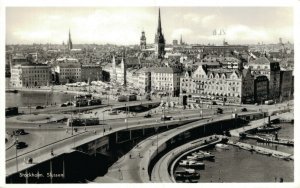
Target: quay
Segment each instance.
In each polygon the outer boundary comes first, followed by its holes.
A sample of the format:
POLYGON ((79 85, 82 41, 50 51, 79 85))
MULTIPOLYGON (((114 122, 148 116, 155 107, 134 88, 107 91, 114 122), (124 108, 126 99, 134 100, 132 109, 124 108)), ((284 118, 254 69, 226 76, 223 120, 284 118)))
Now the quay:
POLYGON ((289 160, 294 160, 294 156, 291 154, 283 152, 270 149, 262 147, 249 144, 241 142, 237 142, 232 140, 229 140, 227 143, 230 145, 232 145, 240 148, 246 150, 253 152, 254 151, 258 153, 266 155, 271 156, 282 159, 289 160))
MULTIPOLYGON (((243 133, 247 131, 250 131, 264 125, 266 121, 267 123, 268 121, 272 122, 274 120, 278 119, 279 117, 277 116, 281 115, 281 117, 284 117, 283 114, 279 114, 277 115, 271 116, 261 119, 249 122, 250 123, 246 126, 240 128, 234 129, 230 131, 231 136, 238 137, 240 137, 240 133, 243 133)), ((285 112, 284 114, 286 114, 285 112)))
POLYGON ((277 144, 290 146, 294 146, 294 142, 293 139, 283 138, 278 138, 277 134, 273 135, 267 135, 264 137, 258 135, 254 135, 245 133, 242 133, 241 136, 243 138, 247 138, 254 139, 260 142, 271 143, 277 144))

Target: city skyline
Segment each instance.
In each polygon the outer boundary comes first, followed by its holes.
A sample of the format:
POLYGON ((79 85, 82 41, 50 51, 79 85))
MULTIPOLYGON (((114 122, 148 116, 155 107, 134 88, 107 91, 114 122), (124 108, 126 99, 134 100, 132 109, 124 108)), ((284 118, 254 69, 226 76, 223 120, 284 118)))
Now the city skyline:
MULTIPOLYGON (((128 45, 139 44, 139 39, 143 30, 147 39, 147 44, 153 44, 157 25, 158 7, 103 7, 101 8, 6 8, 6 44, 13 44, 52 43, 58 44, 67 43, 69 29, 71 30, 72 38, 74 44, 107 44, 128 45)), ((257 44, 258 42, 269 43, 277 43, 279 38, 282 38, 284 42, 288 41, 293 42, 293 12, 292 8, 272 7, 183 7, 161 7, 162 30, 165 36, 166 43, 170 44, 175 39, 179 40, 182 34, 183 41, 190 44, 201 43, 221 44, 224 39, 231 44, 257 44), (227 35, 214 35, 215 30, 224 30, 227 35)))

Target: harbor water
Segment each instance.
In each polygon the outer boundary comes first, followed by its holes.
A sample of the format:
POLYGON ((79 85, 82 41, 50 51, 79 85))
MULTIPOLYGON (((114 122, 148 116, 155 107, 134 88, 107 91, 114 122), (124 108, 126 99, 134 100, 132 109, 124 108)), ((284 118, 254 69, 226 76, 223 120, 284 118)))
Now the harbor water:
MULTIPOLYGON (((213 148, 206 150, 216 156, 214 161, 204 161, 205 165, 205 170, 200 170, 200 177, 199 182, 270 182, 279 182, 280 178, 282 178, 284 182, 294 182, 294 161, 287 161, 273 157, 259 154, 255 152, 247 151, 234 146, 229 145, 227 150, 217 148, 213 148)), ((292 154, 294 153, 294 147, 280 145, 259 143, 254 140, 247 139, 241 141, 244 142, 263 147, 274 149, 292 154)), ((283 137, 293 139, 294 129, 293 124, 285 123, 283 124, 279 124, 283 127, 278 132, 279 137, 283 137)), ((182 167, 177 167, 176 171, 177 170, 182 170, 182 167)))
MULTIPOLYGON (((73 99, 74 95, 61 92, 57 92, 43 91, 39 92, 35 91, 34 92, 30 91, 19 91, 16 93, 5 93, 6 99, 5 98, 6 106, 7 107, 19 107, 44 105, 59 104, 60 104, 73 99)), ((6 88, 8 88, 9 78, 6 78, 6 88)))

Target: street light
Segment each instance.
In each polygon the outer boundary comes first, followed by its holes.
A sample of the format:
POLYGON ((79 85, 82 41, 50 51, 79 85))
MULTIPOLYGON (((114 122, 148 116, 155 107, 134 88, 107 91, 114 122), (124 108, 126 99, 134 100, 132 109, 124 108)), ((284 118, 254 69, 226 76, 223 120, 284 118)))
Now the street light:
POLYGON ((18 143, 18 138, 19 137, 15 136, 15 147, 16 151, 15 149, 16 153, 16 169, 18 173, 18 162, 17 158, 18 154, 17 156, 17 151, 18 147, 17 149, 18 143))

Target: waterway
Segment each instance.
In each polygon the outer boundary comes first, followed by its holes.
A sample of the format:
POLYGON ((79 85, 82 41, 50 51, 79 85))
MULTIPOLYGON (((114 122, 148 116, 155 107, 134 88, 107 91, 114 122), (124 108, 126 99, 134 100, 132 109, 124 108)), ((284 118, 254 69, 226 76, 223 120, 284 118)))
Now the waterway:
MULTIPOLYGON (((204 161, 205 165, 205 170, 200 170, 200 177, 199 182, 273 182, 278 181, 282 177, 284 182, 294 182, 294 161, 287 161, 280 159, 259 154, 252 152, 246 151, 233 146, 229 146, 229 150, 225 150, 213 148, 206 150, 215 155, 215 161, 204 161)), ((270 148, 289 153, 294 154, 294 148, 289 146, 285 146, 272 144, 267 145, 267 144, 258 143, 254 140, 244 140, 241 142, 246 142, 263 147, 270 148)), ((293 138, 294 130, 293 132, 294 127, 292 124, 284 123, 278 133, 279 137, 293 138)), ((181 167, 177 167, 177 170, 181 170, 181 167)))
MULTIPOLYGON (((35 92, 29 91, 20 91, 17 93, 5 93, 6 98, 5 101, 6 103, 6 107, 15 107, 15 106, 19 107, 30 106, 46 105, 55 104, 59 104, 63 103, 72 99, 74 95, 61 92, 60 93, 47 91, 43 92, 44 91, 39 92, 33 91, 35 92)), ((6 88, 8 88, 9 78, 6 78, 6 88)))

